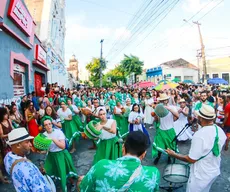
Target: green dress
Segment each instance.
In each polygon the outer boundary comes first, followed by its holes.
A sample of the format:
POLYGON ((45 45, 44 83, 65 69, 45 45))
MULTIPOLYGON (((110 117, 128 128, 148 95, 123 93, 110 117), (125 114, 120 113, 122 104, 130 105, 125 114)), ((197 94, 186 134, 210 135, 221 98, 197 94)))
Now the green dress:
MULTIPOLYGON (((70 177, 74 178, 78 178, 71 155, 70 154, 67 150, 63 150, 59 148, 52 142, 51 146, 48 153, 46 157, 44 168, 45 168, 47 174, 51 177, 59 180, 61 184, 62 192, 67 191, 67 186, 66 188, 67 183, 67 179, 70 177)), ((53 129, 53 132, 49 134, 47 132, 43 133, 48 137, 51 138, 55 138, 60 140, 64 140, 66 138, 65 137, 61 130, 57 129, 53 129)))
MULTIPOLYGON (((96 154, 94 156, 93 164, 95 164, 102 159, 107 159, 114 160, 121 156, 122 156, 122 145, 118 142, 118 138, 116 135, 116 134, 109 133, 109 132, 103 129, 102 128, 102 133, 100 136, 97 146, 96 154)), ((112 125, 114 121, 113 119, 108 119, 107 123, 104 126, 104 127, 111 128, 112 125)))
POLYGON ((72 114, 72 119, 75 124, 78 131, 79 132, 83 132, 83 129, 84 127, 80 117, 77 113, 76 115, 74 111, 79 111, 77 107, 74 105, 70 105, 69 108, 71 110, 72 114))
POLYGON ((116 101, 111 99, 110 99, 109 103, 110 111, 112 114, 114 110, 114 108, 116 105, 116 101))
POLYGON ((119 190, 129 179, 135 170, 140 166, 140 174, 136 177, 135 177, 134 181, 126 192, 155 192, 159 191, 160 176, 160 172, 156 167, 150 166, 142 166, 139 158, 132 156, 126 156, 113 160, 102 160, 95 164, 86 175, 82 181, 80 185, 80 192, 115 192, 119 190))

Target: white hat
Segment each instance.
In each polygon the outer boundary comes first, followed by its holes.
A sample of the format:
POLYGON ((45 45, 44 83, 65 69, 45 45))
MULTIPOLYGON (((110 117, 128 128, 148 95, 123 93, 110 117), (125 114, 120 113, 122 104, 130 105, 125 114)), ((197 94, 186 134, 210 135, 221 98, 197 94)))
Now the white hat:
POLYGON ((196 112, 198 116, 199 116, 205 119, 210 120, 214 119, 216 116, 215 109, 212 107, 208 105, 204 104, 202 104, 202 106, 199 111, 196 112))
POLYGON ((20 127, 22 128, 13 129, 8 135, 8 141, 6 142, 8 145, 12 145, 26 140, 30 140, 34 138, 35 137, 30 136, 27 131, 24 127, 20 127))
POLYGON ((130 98, 126 98, 126 102, 131 101, 131 99, 130 98))
POLYGON ((179 103, 186 102, 185 99, 181 98, 183 99, 180 99, 179 103))
POLYGON ((164 93, 159 95, 161 96, 156 99, 160 101, 161 101, 169 99, 169 96, 168 96, 164 93))

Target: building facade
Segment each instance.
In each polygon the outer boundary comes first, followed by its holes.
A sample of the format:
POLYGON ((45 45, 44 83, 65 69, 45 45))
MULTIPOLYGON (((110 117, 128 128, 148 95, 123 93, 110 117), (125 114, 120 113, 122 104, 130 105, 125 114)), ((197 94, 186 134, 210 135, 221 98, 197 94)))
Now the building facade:
POLYGON ((159 67, 155 67, 153 68, 147 69, 146 74, 147 81, 149 81, 153 82, 157 84, 161 79, 162 81, 163 76, 161 75, 163 74, 161 66, 157 66, 159 67))
POLYGON ((47 51, 47 63, 50 69, 48 73, 48 82, 53 83, 58 82, 59 85, 63 85, 68 88, 68 77, 64 54, 65 50, 64 46, 65 36, 65 0, 25 0, 25 1, 32 16, 37 24, 36 29, 35 28, 36 33, 40 39, 44 47, 47 51))
POLYGON ((160 65, 162 69, 163 74, 162 74, 164 79, 168 80, 172 80, 176 78, 180 80, 182 82, 185 80, 191 80, 195 82, 196 84, 198 81, 198 68, 193 64, 192 64, 185 60, 181 58, 179 59, 170 61, 163 63, 160 65))
MULTIPOLYGON (((230 57, 226 57, 222 58, 218 58, 206 61, 207 75, 207 79, 210 78, 216 78, 216 77, 225 79, 229 84, 230 82, 230 57)), ((200 67, 201 71, 202 71, 202 66, 200 67)))
POLYGON ((79 81, 79 72, 78 65, 78 61, 75 57, 75 55, 72 55, 71 59, 69 61, 69 68, 68 66, 67 70, 71 75, 72 73, 72 76, 75 81, 79 81))
POLYGON ((0 89, 0 103, 8 104, 12 101, 16 102, 20 102, 20 97, 23 95, 36 90, 39 85, 46 82, 47 78, 47 71, 49 70, 46 61, 46 52, 42 46, 40 40, 35 34, 35 29, 36 25, 31 16, 23 0, 0 0, 0 54, 1 58, 0 69, 0 80, 1 84, 0 89))

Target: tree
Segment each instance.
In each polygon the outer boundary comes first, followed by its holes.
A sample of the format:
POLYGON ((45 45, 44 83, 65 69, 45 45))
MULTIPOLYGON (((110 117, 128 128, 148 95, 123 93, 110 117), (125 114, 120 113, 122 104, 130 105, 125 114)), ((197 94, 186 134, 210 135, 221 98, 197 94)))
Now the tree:
POLYGON ((110 78, 111 82, 117 85, 118 86, 119 81, 121 81, 125 83, 126 85, 126 78, 124 74, 123 72, 122 74, 121 65, 117 65, 115 68, 110 70, 106 75, 107 79, 110 78))
MULTIPOLYGON (((99 87, 100 83, 100 59, 98 58, 93 58, 91 62, 86 65, 86 69, 90 72, 90 75, 89 80, 93 83, 95 87, 99 87)), ((104 59, 102 61, 102 71, 105 70, 106 67, 106 63, 104 59)))
POLYGON ((137 75, 138 75, 142 74, 144 63, 145 62, 141 61, 140 60, 137 56, 129 55, 131 56, 125 55, 124 54, 124 58, 121 62, 121 66, 120 70, 124 75, 126 77, 132 74, 133 73, 134 73, 135 81, 136 84, 136 79, 137 75))

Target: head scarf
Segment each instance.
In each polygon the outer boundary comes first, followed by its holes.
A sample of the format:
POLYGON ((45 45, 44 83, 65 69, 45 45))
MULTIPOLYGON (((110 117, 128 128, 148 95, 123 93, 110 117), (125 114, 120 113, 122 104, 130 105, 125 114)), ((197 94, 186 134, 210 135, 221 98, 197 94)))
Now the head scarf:
POLYGON ((44 128, 44 121, 46 120, 50 120, 52 123, 53 119, 49 116, 48 115, 44 116, 41 120, 41 123, 44 128))

